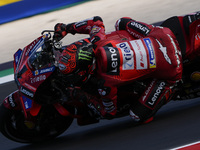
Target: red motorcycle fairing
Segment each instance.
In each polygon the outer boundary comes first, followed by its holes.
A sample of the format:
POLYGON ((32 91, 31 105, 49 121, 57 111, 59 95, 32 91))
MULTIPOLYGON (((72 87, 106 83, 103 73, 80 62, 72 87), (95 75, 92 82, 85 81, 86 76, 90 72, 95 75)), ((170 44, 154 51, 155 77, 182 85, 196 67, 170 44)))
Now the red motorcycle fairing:
POLYGON ((21 105, 20 98, 19 90, 17 90, 15 91, 9 95, 4 99, 3 103, 6 108, 11 109, 20 110, 21 109, 21 105))
POLYGON ((23 110, 25 118, 27 118, 27 113, 29 113, 33 116, 37 116, 42 106, 34 102, 34 96, 36 92, 38 87, 52 74, 55 69, 55 68, 54 64, 48 63, 50 64, 40 67, 35 67, 34 64, 36 60, 36 59, 41 52, 42 46, 44 45, 44 41, 47 36, 49 35, 44 35, 39 37, 23 49, 23 50, 19 49, 14 55, 14 60, 13 64, 14 66, 14 70, 15 82, 17 83, 18 89, 18 90, 12 93, 7 97, 5 98, 4 103, 5 106, 10 109, 14 109, 23 110))
POLYGON ((59 113, 63 116, 70 116, 71 114, 69 111, 60 104, 59 103, 55 103, 54 106, 59 113))
POLYGON ((30 99, 29 99, 24 96, 22 96, 19 90, 17 90, 15 91, 6 97, 3 102, 4 106, 9 109, 18 110, 23 110, 24 112, 24 116, 27 117, 27 111, 30 111, 30 114, 33 116, 37 116, 41 108, 41 105, 40 105, 36 103, 30 99))

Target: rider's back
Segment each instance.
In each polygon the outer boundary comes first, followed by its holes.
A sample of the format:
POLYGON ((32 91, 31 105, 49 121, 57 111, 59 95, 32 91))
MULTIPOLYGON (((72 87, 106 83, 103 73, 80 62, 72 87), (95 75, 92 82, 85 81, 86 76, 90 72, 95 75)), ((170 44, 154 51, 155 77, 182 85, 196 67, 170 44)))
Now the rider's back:
POLYGON ((120 84, 126 82, 134 81, 143 78, 155 78, 169 80, 173 80, 175 81, 181 77, 182 69, 181 61, 180 50, 172 32, 167 28, 163 28, 157 27, 152 30, 150 34, 144 38, 134 40, 133 36, 126 32, 126 34, 124 30, 118 31, 118 34, 111 36, 100 42, 100 47, 96 50, 97 67, 98 75, 108 80, 109 79, 114 84, 120 84))

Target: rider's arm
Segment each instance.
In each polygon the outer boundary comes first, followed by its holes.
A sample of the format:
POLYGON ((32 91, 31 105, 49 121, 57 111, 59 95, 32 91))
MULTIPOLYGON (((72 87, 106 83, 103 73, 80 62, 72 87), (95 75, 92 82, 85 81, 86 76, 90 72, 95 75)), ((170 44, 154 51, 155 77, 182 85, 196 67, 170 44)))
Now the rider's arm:
POLYGON ((115 25, 115 29, 118 30, 125 30, 129 32, 133 37, 137 39, 140 38, 144 38, 146 36, 153 30, 154 26, 152 25, 151 25, 141 22, 136 21, 128 17, 123 17, 123 18, 118 19, 115 25))
POLYGON ((69 24, 65 25, 66 24, 58 23, 55 27, 55 32, 56 30, 55 36, 60 36, 62 39, 67 33, 76 34, 76 33, 83 34, 89 34, 91 39, 91 41, 94 45, 94 46, 98 44, 98 41, 105 39, 105 30, 103 22, 101 18, 102 17, 96 16, 95 17, 87 19, 82 21, 69 24))

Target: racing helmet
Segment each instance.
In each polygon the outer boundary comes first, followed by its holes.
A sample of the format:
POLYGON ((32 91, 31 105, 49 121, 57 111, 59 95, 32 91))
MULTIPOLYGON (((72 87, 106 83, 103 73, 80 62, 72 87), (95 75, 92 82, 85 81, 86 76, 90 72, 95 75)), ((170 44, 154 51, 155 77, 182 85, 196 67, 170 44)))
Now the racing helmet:
POLYGON ((88 40, 90 39, 84 39, 69 45, 64 49, 59 59, 59 69, 63 74, 65 84, 66 83, 75 86, 80 86, 88 80, 94 69, 95 64, 94 63, 94 53, 92 43, 88 40))

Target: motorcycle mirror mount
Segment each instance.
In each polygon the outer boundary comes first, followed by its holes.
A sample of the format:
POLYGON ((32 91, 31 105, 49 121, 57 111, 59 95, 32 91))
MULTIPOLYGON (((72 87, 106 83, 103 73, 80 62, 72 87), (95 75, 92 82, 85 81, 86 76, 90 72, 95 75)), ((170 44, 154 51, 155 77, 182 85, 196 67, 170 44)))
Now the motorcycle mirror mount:
POLYGON ((51 31, 53 33, 56 31, 52 30, 43 30, 41 33, 43 36, 45 32, 46 34, 46 32, 51 35, 51 31))

